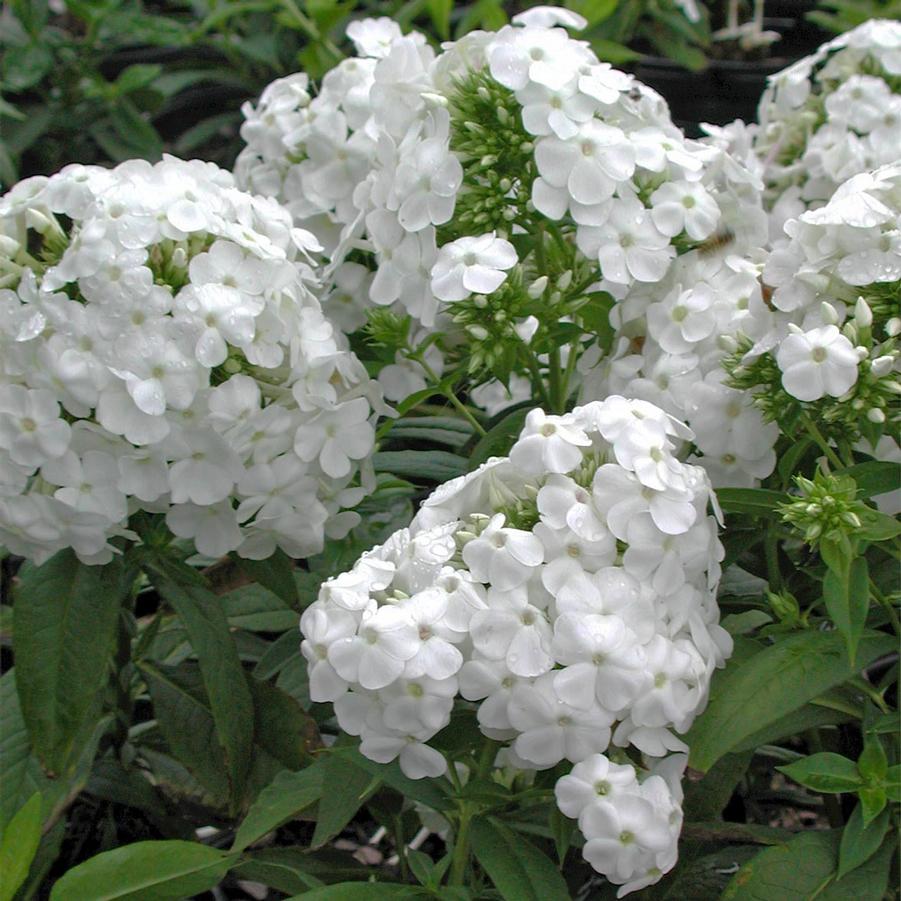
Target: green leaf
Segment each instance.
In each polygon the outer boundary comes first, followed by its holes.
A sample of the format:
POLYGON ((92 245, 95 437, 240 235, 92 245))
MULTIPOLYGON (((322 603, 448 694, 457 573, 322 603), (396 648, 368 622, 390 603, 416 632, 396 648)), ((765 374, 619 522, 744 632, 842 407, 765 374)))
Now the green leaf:
POLYGON ((858 789, 858 795, 862 809, 863 822, 866 826, 875 819, 884 809, 887 803, 887 793, 884 787, 880 786, 869 786, 858 789))
POLYGON ((238 878, 256 881, 290 895, 300 893, 323 884, 348 880, 366 881, 371 874, 371 870, 350 857, 347 853, 327 848, 320 851, 311 851, 307 848, 276 846, 255 850, 245 855, 241 863, 232 869, 232 874, 238 878))
POLYGON ((232 627, 252 631, 266 631, 279 632, 297 629, 299 620, 298 612, 289 608, 283 600, 261 585, 257 583, 243 586, 220 596, 220 600, 224 607, 229 623, 232 627))
POLYGON ((866 558, 858 557, 851 561, 845 575, 840 575, 830 568, 825 575, 823 582, 823 596, 828 614, 845 638, 849 658, 853 666, 856 659, 857 646, 864 628, 869 607, 869 573, 866 558))
POLYGON ((241 851, 279 826, 291 819, 321 798, 324 790, 323 769, 321 761, 298 772, 282 771, 259 795, 239 827, 232 847, 233 851, 241 851))
POLYGON ((148 687, 158 725, 171 751, 212 796, 218 805, 224 806, 230 796, 226 757, 218 736, 199 668, 189 661, 174 667, 142 659, 137 665, 148 687))
POLYGON ((194 842, 173 840, 139 842, 99 854, 70 870, 54 884, 50 897, 52 901, 145 901, 166 901, 185 898, 212 889, 221 881, 238 856, 194 842))
POLYGON ((888 760, 881 742, 876 736, 866 736, 864 748, 859 757, 857 765, 862 777, 869 783, 883 783, 888 771, 888 760))
POLYGON ((407 450, 403 451, 384 451, 375 453, 372 461, 377 472, 389 472, 402 477, 419 479, 439 483, 450 480, 466 472, 469 461, 465 457, 445 451, 432 451, 407 450))
POLYGON ((857 486, 859 498, 868 498, 878 495, 897 491, 901 485, 901 463, 885 461, 868 461, 836 471, 835 475, 847 475, 853 478, 857 486))
POLYGON ((293 560, 286 555, 281 549, 277 549, 275 553, 265 560, 257 561, 244 558, 236 558, 240 566, 249 577, 282 600, 288 607, 296 609, 299 600, 295 575, 296 571, 293 560))
POLYGON ((556 805, 551 805, 549 815, 549 829, 555 845, 559 866, 562 868, 576 830, 576 822, 562 813, 556 805))
POLYGON ((807 832, 783 844, 767 848, 739 869, 721 896, 721 901, 791 901, 819 898, 823 887, 832 877, 835 870, 838 834, 834 832, 807 832))
POLYGON ((820 752, 788 765, 777 767, 778 770, 800 784, 819 792, 828 793, 838 793, 854 791, 864 783, 855 762, 841 755, 829 752, 820 752))
POLYGON ((444 40, 448 39, 449 35, 449 30, 450 14, 453 7, 453 0, 426 0, 426 8, 439 37, 444 40))
POLYGON ((855 537, 875 542, 890 540, 901 534, 901 523, 894 517, 873 509, 860 513, 861 527, 855 531, 855 537))
POLYGON ((894 803, 901 803, 901 765, 896 765, 889 768, 886 775, 885 785, 888 796, 894 803))
POLYGON ((455 448, 460 448, 472 438, 473 428, 470 423, 450 417, 427 416, 429 417, 408 417, 399 419, 393 422, 389 434, 391 440, 422 440, 446 445, 455 448))
POLYGON ((156 80, 162 72, 162 66, 157 64, 136 64, 127 67, 121 72, 114 83, 117 91, 120 95, 128 94, 146 87, 156 80))
POLYGON ((520 834, 515 833, 494 818, 484 817, 473 820, 471 836, 472 849, 479 863, 486 872, 505 901, 569 901, 569 891, 560 873, 548 857, 520 834))
POLYGON ((488 431, 477 443, 469 456, 468 469, 473 470, 490 458, 496 456, 502 456, 507 455, 523 427, 527 414, 535 403, 529 403, 507 413, 495 424, 488 431))
POLYGON ((722 509, 727 513, 737 513, 779 519, 781 515, 778 509, 779 505, 790 501, 789 496, 784 493, 766 489, 721 488, 716 491, 717 498, 722 509))
POLYGON ((821 897, 823 901, 878 901, 882 901, 887 895, 893 863, 897 855, 897 837, 892 831, 874 854, 866 861, 840 878, 838 876, 829 884, 821 897))
POLYGON ((327 788, 327 803, 320 805, 314 834, 311 840, 311 847, 316 848, 320 847, 340 832, 350 821, 367 799, 378 786, 380 779, 354 765, 352 761, 342 754, 327 754, 322 761, 324 784, 327 788))
MULTIPOLYGON (((691 749, 690 765, 705 772, 724 754, 737 747, 749 736, 786 716, 854 675, 858 669, 850 665, 842 636, 835 632, 817 632, 809 631, 783 638, 737 665, 729 666, 714 678, 709 706, 690 731, 686 740, 691 749)), ((886 635, 870 632, 863 635, 859 644, 857 667, 864 667, 879 657, 895 650, 894 639, 886 635)))
POLYGON ((872 857, 880 847, 890 826, 889 810, 885 810, 869 825, 864 825, 861 805, 857 805, 848 820, 842 834, 839 855, 838 879, 860 866, 872 857))
POLYGON ((16 686, 15 669, 11 669, 0 678, 0 830, 4 829, 14 815, 35 792, 40 792, 43 804, 43 819, 45 823, 60 812, 70 799, 77 795, 86 782, 99 738, 106 725, 102 721, 96 725, 88 722, 85 727, 86 739, 75 743, 83 746, 80 759, 67 779, 49 779, 31 750, 29 738, 21 712, 16 686))
POLYGON ((380 764, 366 758, 360 753, 357 747, 336 747, 330 748, 330 753, 340 755, 350 760, 358 768, 366 771, 372 776, 376 776, 387 786, 398 792, 404 797, 417 802, 437 811, 447 810, 453 807, 453 801, 438 787, 443 784, 437 780, 425 779, 412 780, 403 774, 397 761, 387 764, 380 764))
POLYGON ((219 743, 225 756, 226 771, 234 806, 241 797, 250 762, 254 715, 253 700, 221 602, 216 596, 202 587, 192 584, 176 584, 166 573, 151 565, 148 569, 152 580, 165 600, 174 608, 187 632, 194 652, 197 656, 219 743))
POLYGON ((4 91, 11 93, 20 93, 34 86, 44 78, 54 65, 54 58, 47 46, 36 42, 22 46, 4 48, 1 72, 4 91))
POLYGON ((37 851, 41 838, 42 816, 42 801, 40 793, 36 792, 15 815, 3 831, 0 841, 0 895, 0 901, 10 901, 27 877, 31 863, 37 851))
POLYGON ((689 778, 684 782, 685 796, 683 806, 686 819, 693 821, 713 821, 719 818, 730 800, 737 785, 745 775, 753 755, 752 750, 741 753, 731 753, 724 756, 701 778, 696 780, 689 778))
POLYGON ((641 55, 620 43, 605 39, 592 39, 591 46, 598 58, 603 61, 611 63, 615 65, 621 65, 641 59, 641 55))
POLYGON ((321 739, 315 722, 289 694, 269 682, 261 681, 248 674, 248 681, 254 701, 254 737, 256 744, 282 764, 292 769, 298 769, 309 761, 311 751, 321 746, 321 739))
POLYGON ((81 733, 88 717, 98 713, 98 695, 107 678, 124 587, 124 567, 118 558, 103 567, 81 564, 71 550, 61 551, 40 567, 23 566, 14 604, 14 642, 18 689, 22 711, 35 751, 50 771, 63 774, 80 749, 76 745, 76 737, 81 733))
POLYGON ((392 901, 397 898, 420 897, 427 897, 419 887, 393 883, 365 882, 346 882, 332 885, 323 886, 288 899, 286 901, 392 901))

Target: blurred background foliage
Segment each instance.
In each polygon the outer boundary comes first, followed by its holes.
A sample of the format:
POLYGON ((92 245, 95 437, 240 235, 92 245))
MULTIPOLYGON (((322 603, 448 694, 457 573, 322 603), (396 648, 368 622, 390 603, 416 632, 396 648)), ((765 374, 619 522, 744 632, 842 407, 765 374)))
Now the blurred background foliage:
MULTIPOLYGON (((255 98, 271 80, 303 68, 315 81, 349 50, 343 32, 351 18, 388 15, 406 28, 420 28, 436 43, 478 28, 496 29, 526 5, 493 0, 456 3, 448 0, 72 0, 4 0, 0 21, 0 181, 6 186, 27 175, 54 172, 69 162, 106 163, 137 157, 157 160, 163 152, 205 159, 230 167, 240 147, 241 103, 255 98)), ((706 65, 711 32, 722 21, 726 2, 694 3, 689 0, 571 0, 566 4, 589 19, 585 36, 601 58, 622 66, 635 65, 645 53, 662 57, 682 68, 700 72, 706 65)), ((840 30, 856 23, 864 5, 884 14, 898 13, 899 0, 825 0, 820 21, 840 30)), ((778 15, 812 8, 808 0, 775 0, 778 15)), ((751 0, 742 0, 746 17, 753 13, 751 0)))

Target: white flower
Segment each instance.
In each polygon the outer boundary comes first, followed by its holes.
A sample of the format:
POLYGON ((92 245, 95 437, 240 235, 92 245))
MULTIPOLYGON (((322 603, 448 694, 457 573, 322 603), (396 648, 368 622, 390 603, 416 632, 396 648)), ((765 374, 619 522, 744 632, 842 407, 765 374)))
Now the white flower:
POLYGON ((714 232, 720 217, 720 210, 715 200, 699 182, 679 181, 664 182, 650 197, 652 207, 651 216, 654 223, 663 234, 672 237, 684 231, 691 238, 696 241, 702 241, 714 232))
POLYGON ((543 138, 536 144, 535 159, 539 172, 545 182, 554 188, 565 188, 574 201, 584 205, 598 204, 613 196, 617 183, 630 179, 635 167, 634 150, 622 129, 592 119, 579 126, 577 133, 565 141, 555 136, 543 138))
POLYGON ((362 398, 356 398, 329 410, 322 410, 298 428, 295 436, 294 449, 302 461, 318 460, 323 471, 334 478, 345 476, 351 471, 351 461, 363 459, 372 449, 375 436, 374 430, 368 420, 370 413, 369 404, 362 398))
POLYGON ((808 331, 789 334, 780 345, 775 358, 782 373, 782 385, 788 393, 802 401, 815 401, 826 395, 840 397, 857 382, 859 357, 850 341, 832 324, 808 331))
POLYGON ((510 695, 509 714, 511 725, 521 733, 514 742, 513 749, 518 756, 539 768, 548 768, 566 759, 576 763, 606 749, 610 740, 609 724, 613 722, 613 714, 608 715, 595 705, 586 709, 576 708, 562 701, 554 689, 554 675, 549 673, 536 680, 534 684, 517 686, 510 695))
POLYGON ((531 604, 525 591, 521 589, 514 592, 497 593, 493 592, 488 596, 488 609, 475 613, 472 618, 470 631, 474 647, 489 659, 504 661, 509 671, 515 675, 526 677, 538 676, 550 670, 554 662, 550 650, 552 630, 543 612, 531 604))
POLYGON ((376 19, 368 18, 351 22, 347 27, 346 31, 347 37, 351 39, 359 56, 382 58, 389 53, 392 42, 403 36, 398 24, 390 18, 381 17, 376 19))
POLYGON ((616 616, 606 616, 563 614, 556 621, 552 651, 555 659, 565 667, 554 675, 554 688, 559 698, 573 706, 586 709, 598 703, 613 715, 626 707, 641 691, 646 679, 645 658, 634 633, 616 616))
POLYGON ((593 754, 575 765, 570 773, 560 778, 555 785, 555 795, 557 806, 566 816, 577 819, 586 808, 599 800, 615 801, 622 793, 639 788, 635 768, 630 765, 620 765, 612 762, 601 754, 593 754))
POLYGON ((35 468, 47 460, 62 456, 68 447, 71 431, 69 425, 59 417, 60 409, 52 393, 45 390, 30 390, 20 385, 8 384, 0 387, 0 447, 7 451, 12 461, 20 465, 35 468))
POLYGON ((499 591, 509 591, 524 583, 543 560, 543 547, 540 540, 529 532, 504 526, 505 519, 503 514, 496 514, 489 522, 479 536, 467 542, 462 551, 463 559, 476 579, 489 583, 499 591))
POLYGON ((399 607, 409 615, 418 632, 421 644, 417 653, 406 662, 405 677, 415 679, 425 676, 437 680, 447 679, 458 672, 463 663, 463 655, 454 645, 455 633, 446 625, 445 621, 449 600, 447 593, 436 588, 429 588, 400 603, 399 607))
POLYGON ((241 534, 235 513, 230 504, 224 500, 216 503, 200 505, 192 503, 176 504, 170 507, 166 515, 166 524, 173 534, 181 538, 193 539, 198 551, 210 557, 218 558, 237 548, 241 541, 241 534))
POLYGON ((546 415, 541 409, 529 411, 521 436, 510 451, 511 462, 526 474, 533 474, 541 472, 567 473, 580 464, 583 458, 582 448, 591 445, 591 441, 582 429, 572 427, 563 417, 546 415))
POLYGON ((481 236, 460 238, 440 248, 437 259, 431 270, 431 285, 435 296, 441 300, 450 302, 464 299, 473 293, 490 294, 497 290, 506 279, 506 272, 517 263, 517 256, 512 244, 503 238, 499 238, 492 232, 481 236))
POLYGON ((364 612, 357 636, 338 639, 329 646, 327 658, 339 676, 349 682, 357 682, 364 688, 372 690, 384 688, 403 673, 406 662, 418 653, 421 644, 416 627, 408 614, 396 607, 382 607, 377 610, 364 612))
POLYGON ((675 251, 668 239, 654 224, 650 216, 637 199, 629 198, 616 201, 612 204, 604 226, 580 228, 577 237, 580 247, 586 255, 597 255, 604 278, 616 284, 629 285, 634 280, 641 282, 656 282, 661 280, 675 255, 675 251))

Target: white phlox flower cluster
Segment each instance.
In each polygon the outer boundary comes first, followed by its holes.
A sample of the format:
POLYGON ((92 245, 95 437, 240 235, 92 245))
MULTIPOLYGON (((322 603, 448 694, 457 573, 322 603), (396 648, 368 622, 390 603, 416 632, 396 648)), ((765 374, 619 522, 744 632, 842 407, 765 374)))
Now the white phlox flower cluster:
MULTIPOLYGON (((503 311, 529 287, 531 300, 557 302, 567 292, 608 291, 640 319, 653 298, 681 308, 679 297, 703 281, 717 297, 672 334, 665 354, 687 359, 717 356, 716 339, 753 300, 751 289, 736 293, 734 283, 754 280, 736 261, 765 243, 766 229, 759 179, 718 147, 687 139, 672 123, 664 99, 632 77, 599 61, 586 42, 573 39, 565 29, 585 26, 582 17, 542 6, 524 13, 496 33, 475 32, 445 46, 437 57, 418 34, 402 36, 394 22, 383 19, 355 23, 352 36, 362 57, 343 62, 324 78, 321 90, 312 100, 303 74, 271 84, 256 107, 246 106, 243 134, 248 143, 237 164, 239 181, 283 200, 302 225, 326 219, 338 236, 324 240, 332 252, 334 277, 347 278, 344 266, 351 265, 369 302, 411 316, 425 328, 449 331, 465 302, 487 309, 482 318, 495 316, 492 297, 503 311), (548 231, 557 235, 570 273, 550 284, 535 251, 518 259, 515 237, 548 231), (729 266, 719 244, 730 247, 729 266)), ((343 327, 359 327, 366 313, 356 304, 354 317, 337 314, 343 327)), ((752 447, 750 469, 759 475, 768 465, 752 447)), ((476 340, 489 340, 483 321, 467 327, 476 340)), ((690 406, 674 402, 669 411, 685 419, 690 406)), ((512 337, 524 320, 507 324, 512 337)), ((686 367, 693 373, 711 371, 695 364, 686 367)), ((586 391, 586 400, 610 392, 586 391)))
POLYGON ((827 202, 838 186, 854 175, 897 161, 901 142, 901 22, 873 19, 831 40, 809 56, 771 77, 760 102, 753 151, 759 159, 766 185, 766 201, 772 212, 771 236, 775 242, 781 239, 784 221, 827 202))
POLYGON ((168 157, 155 165, 136 159, 110 170, 73 164, 54 176, 26 179, 0 200, 0 544, 39 562, 69 546, 87 563, 105 562, 113 552, 109 539, 126 534, 129 517, 141 510, 163 517, 173 535, 193 541, 199 553, 214 557, 233 551, 260 560, 279 548, 296 557, 319 551, 326 534, 343 535, 359 518, 350 511, 367 491, 376 412, 382 409, 379 389, 321 311, 310 254, 320 249, 313 235, 294 226, 290 214, 273 200, 238 191, 230 174, 211 164, 168 157))
POLYGON ((687 762, 687 754, 674 754, 653 764, 640 781, 633 764, 616 764, 603 755, 595 754, 578 763, 569 774, 557 781, 555 792, 558 806, 564 814, 577 820, 585 839, 583 854, 594 868, 620 887, 617 898, 656 882, 675 865, 678 854, 678 841, 683 819, 681 778, 687 762))
POLYGON ((832 398, 847 401, 847 416, 864 417, 877 426, 897 418, 899 355, 896 338, 901 329, 901 163, 854 176, 838 188, 826 204, 785 223, 786 242, 772 251, 763 273, 764 282, 772 288, 770 328, 748 353, 748 361, 766 352, 773 355, 781 373, 781 385, 788 394, 800 401, 811 402, 832 398))
MULTIPOLYGON (((474 472, 440 486, 424 503, 411 525, 361 557, 351 570, 324 582, 318 598, 302 615, 301 627, 313 701, 332 702, 342 731, 361 738, 360 752, 379 763, 395 760, 410 778, 438 777, 447 770, 444 756, 428 742, 449 724, 455 706, 473 709, 482 733, 507 743, 503 760, 525 771, 551 768, 565 760, 579 765, 569 782, 601 767, 601 753, 624 759, 620 750, 632 746, 651 758, 688 750, 680 738, 706 703, 711 674, 731 654, 731 638, 720 626, 715 597, 723 551, 708 506, 714 499, 703 469, 679 461, 673 450, 691 435, 683 425, 647 402, 614 396, 559 417, 533 409, 508 458, 493 458, 474 472)), ((566 813, 586 820, 586 858, 615 882, 654 881, 675 862, 677 792, 650 778, 640 786, 623 775, 628 768, 610 764, 618 792, 609 805, 584 814, 564 787, 558 790, 566 813), (615 840, 629 847, 616 854, 607 840, 619 822, 615 840), (632 831, 634 847, 620 835, 632 831)))

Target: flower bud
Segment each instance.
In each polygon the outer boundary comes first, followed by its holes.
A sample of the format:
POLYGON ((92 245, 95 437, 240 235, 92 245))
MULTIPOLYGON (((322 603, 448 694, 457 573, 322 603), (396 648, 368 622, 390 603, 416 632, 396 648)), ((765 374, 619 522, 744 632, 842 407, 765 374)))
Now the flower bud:
POLYGON ((821 314, 825 324, 833 325, 837 325, 840 321, 838 313, 833 305, 825 301, 821 303, 821 314))
POLYGON ((477 325, 469 325, 467 330, 471 336, 477 340, 486 340, 489 334, 484 327, 477 325))
POLYGON ((527 290, 528 296, 532 299, 536 299, 544 293, 548 283, 548 277, 543 275, 531 283, 527 290))
POLYGON ((859 297, 855 305, 854 312, 855 321, 860 328, 868 328, 872 325, 873 317, 871 309, 863 297, 859 297))
POLYGON ((881 409, 875 408, 871 408, 867 413, 867 419, 874 424, 879 424, 884 423, 886 418, 884 413, 881 409))
POLYGON ((889 355, 883 355, 872 361, 871 368, 872 374, 878 378, 888 374, 892 369, 894 362, 893 356, 889 355))

